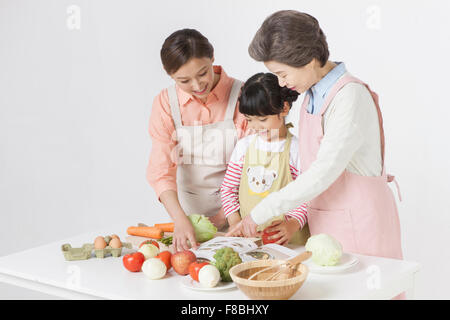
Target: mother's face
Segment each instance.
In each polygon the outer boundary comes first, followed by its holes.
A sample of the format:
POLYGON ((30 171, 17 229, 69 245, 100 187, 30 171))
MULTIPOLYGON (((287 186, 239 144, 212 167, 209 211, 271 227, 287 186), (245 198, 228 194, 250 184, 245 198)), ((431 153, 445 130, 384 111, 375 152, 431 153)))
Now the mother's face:
POLYGON ((301 94, 305 92, 314 85, 318 81, 315 69, 318 62, 315 58, 309 63, 302 67, 294 67, 275 61, 268 61, 264 62, 265 66, 273 73, 278 76, 279 85, 282 87, 286 87, 292 90, 294 90, 301 94))
POLYGON ((195 96, 200 99, 205 99, 213 88, 214 82, 214 71, 213 66, 214 58, 209 58, 206 57, 202 58, 192 58, 178 69, 178 70, 170 75, 180 88, 187 93, 195 96))

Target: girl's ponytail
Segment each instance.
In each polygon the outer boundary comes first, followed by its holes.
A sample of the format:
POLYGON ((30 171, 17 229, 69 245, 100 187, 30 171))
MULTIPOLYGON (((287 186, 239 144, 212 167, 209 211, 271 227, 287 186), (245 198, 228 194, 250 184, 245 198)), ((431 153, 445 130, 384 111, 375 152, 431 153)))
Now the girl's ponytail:
POLYGON ((280 95, 281 99, 283 102, 286 101, 288 102, 291 107, 292 105, 292 103, 297 100, 297 99, 299 95, 298 91, 292 90, 286 87, 282 87, 280 91, 280 95))
POLYGON ((271 73, 258 73, 248 79, 243 86, 239 100, 239 111, 243 114, 251 116, 261 116, 274 115, 282 113, 286 100, 291 108, 293 102, 297 100, 299 93, 284 87, 280 87, 277 76, 271 73))

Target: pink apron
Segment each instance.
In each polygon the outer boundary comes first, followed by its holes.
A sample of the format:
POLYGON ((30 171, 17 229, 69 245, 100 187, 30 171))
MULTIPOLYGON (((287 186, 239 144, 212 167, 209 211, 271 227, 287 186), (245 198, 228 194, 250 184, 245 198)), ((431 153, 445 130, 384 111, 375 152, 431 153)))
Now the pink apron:
POLYGON ((377 109, 380 128, 382 160, 382 175, 377 177, 369 176, 360 176, 345 170, 339 177, 328 189, 308 203, 308 222, 311 235, 322 233, 330 234, 342 243, 345 252, 399 259, 402 259, 400 224, 394 195, 388 184, 395 177, 386 175, 384 164, 384 143, 385 143, 382 117, 378 102, 378 96, 364 83, 348 74, 334 84, 325 101, 320 115, 314 115, 307 112, 309 97, 305 97, 301 110, 299 126, 299 136, 300 154, 302 158, 302 170, 306 171, 315 160, 323 137, 322 118, 330 103, 340 89, 347 84, 353 82, 364 84, 372 95, 377 109))

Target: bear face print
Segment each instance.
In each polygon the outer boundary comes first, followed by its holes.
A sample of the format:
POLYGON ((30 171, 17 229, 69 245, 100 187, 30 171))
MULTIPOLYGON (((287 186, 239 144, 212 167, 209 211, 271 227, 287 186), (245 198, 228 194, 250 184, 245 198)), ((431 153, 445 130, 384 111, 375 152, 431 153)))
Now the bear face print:
POLYGON ((257 193, 263 193, 271 188, 272 184, 277 179, 278 175, 275 170, 267 170, 262 166, 257 166, 255 167, 248 167, 247 169, 248 183, 250 188, 252 192, 257 193))

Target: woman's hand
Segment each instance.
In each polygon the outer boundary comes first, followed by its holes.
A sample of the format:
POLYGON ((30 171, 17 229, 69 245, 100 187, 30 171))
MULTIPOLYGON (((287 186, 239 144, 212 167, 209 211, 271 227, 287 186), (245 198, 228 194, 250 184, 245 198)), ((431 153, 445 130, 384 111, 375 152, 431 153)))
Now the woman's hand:
POLYGON ((274 243, 282 245, 288 244, 293 235, 300 228, 300 224, 295 218, 291 218, 287 220, 286 219, 274 221, 271 225, 264 230, 267 233, 274 232, 278 232, 273 235, 268 237, 268 239, 280 239, 274 243))
POLYGON ((187 242, 188 240, 193 248, 197 250, 198 246, 195 237, 195 232, 193 227, 191 223, 183 209, 182 209, 178 199, 177 192, 173 190, 168 190, 163 192, 160 196, 160 200, 163 204, 175 224, 172 243, 172 246, 175 252, 186 250, 190 248, 187 242))
POLYGON ((187 216, 178 218, 175 222, 172 244, 175 252, 177 252, 185 250, 189 250, 190 248, 188 241, 195 251, 198 247, 198 243, 196 242, 195 233, 194 229, 190 221, 187 216))

